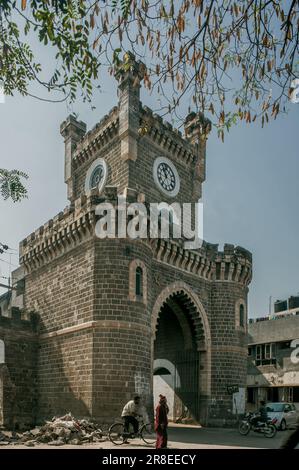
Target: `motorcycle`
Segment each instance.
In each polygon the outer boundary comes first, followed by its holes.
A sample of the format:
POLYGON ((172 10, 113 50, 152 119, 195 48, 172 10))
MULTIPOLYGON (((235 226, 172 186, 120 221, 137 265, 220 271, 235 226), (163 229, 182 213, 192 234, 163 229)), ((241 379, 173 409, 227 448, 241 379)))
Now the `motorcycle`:
POLYGON ((256 423, 256 418, 257 414, 253 413, 247 413, 241 421, 238 428, 239 433, 244 436, 249 434, 250 430, 259 433, 264 434, 265 437, 269 438, 273 438, 276 434, 277 430, 276 426, 277 418, 269 419, 265 422, 257 421, 256 423))

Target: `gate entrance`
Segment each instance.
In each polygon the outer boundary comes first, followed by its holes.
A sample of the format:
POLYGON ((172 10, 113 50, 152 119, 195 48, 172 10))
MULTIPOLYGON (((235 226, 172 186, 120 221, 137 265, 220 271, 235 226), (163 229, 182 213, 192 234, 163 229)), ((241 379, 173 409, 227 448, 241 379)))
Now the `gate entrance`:
POLYGON ((197 350, 188 350, 184 351, 177 351, 175 361, 176 374, 175 379, 175 386, 174 390, 176 395, 182 402, 182 416, 179 420, 186 420, 194 418, 196 421, 200 421, 200 385, 199 354, 197 350))
POLYGON ((193 300, 183 289, 170 295, 165 299, 157 313, 156 334, 154 345, 154 403, 157 404, 160 393, 166 396, 170 410, 169 418, 176 422, 201 422, 205 420, 206 411, 202 409, 202 404, 206 405, 209 373, 209 366, 207 350, 205 343, 205 334, 204 327, 199 311, 193 300))

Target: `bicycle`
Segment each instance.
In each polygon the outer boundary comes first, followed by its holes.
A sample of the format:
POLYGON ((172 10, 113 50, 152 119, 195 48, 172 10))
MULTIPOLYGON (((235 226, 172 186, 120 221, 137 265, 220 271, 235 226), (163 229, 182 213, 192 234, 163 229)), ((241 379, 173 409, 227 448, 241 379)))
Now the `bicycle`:
POLYGON ((109 440, 116 445, 121 445, 126 443, 127 439, 132 439, 139 438, 143 440, 146 444, 153 445, 156 441, 156 435, 151 424, 149 423, 144 423, 143 420, 139 420, 139 428, 137 433, 130 432, 131 425, 129 425, 129 432, 125 432, 124 426, 124 422, 116 422, 110 426, 108 433, 109 440))

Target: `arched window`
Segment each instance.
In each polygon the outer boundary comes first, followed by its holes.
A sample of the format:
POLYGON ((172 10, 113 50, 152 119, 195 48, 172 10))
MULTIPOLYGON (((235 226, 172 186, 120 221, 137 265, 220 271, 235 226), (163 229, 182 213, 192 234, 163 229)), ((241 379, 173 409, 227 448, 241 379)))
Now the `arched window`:
POLYGON ((245 313, 244 306, 242 303, 239 308, 239 323, 240 327, 244 327, 245 325, 245 313))
POLYGON ((0 340, 0 364, 6 363, 5 362, 5 348, 4 341, 2 340, 0 340))
POLYGON ((243 332, 243 333, 246 332, 247 326, 247 313, 246 300, 243 298, 241 298, 236 301, 235 308, 235 323, 236 329, 237 329, 243 332))
POLYGON ((141 297, 143 296, 143 271, 141 267, 139 265, 136 269, 136 273, 135 288, 135 292, 136 296, 141 297))
POLYGON ((147 304, 147 270, 146 266, 143 261, 139 260, 140 259, 132 260, 129 266, 129 300, 134 301, 143 302, 141 303, 147 304))

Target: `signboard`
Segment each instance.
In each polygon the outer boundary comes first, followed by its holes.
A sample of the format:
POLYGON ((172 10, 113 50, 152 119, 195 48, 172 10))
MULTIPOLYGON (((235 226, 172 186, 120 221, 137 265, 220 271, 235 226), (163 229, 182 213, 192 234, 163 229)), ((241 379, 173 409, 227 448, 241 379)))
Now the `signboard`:
POLYGON ((231 386, 227 386, 227 392, 230 394, 238 393, 239 391, 239 386, 237 385, 229 385, 231 386))

